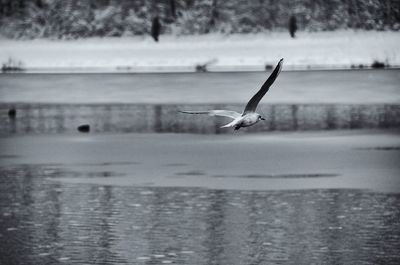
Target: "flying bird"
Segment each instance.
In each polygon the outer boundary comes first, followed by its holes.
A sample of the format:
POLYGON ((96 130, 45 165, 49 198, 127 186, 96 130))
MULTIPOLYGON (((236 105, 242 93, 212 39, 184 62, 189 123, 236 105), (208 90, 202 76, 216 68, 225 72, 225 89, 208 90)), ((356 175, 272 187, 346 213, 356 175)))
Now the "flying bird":
POLYGON ((255 112, 258 105, 260 101, 267 92, 276 79, 282 69, 283 57, 277 65, 274 70, 269 77, 265 82, 260 89, 250 100, 247 104, 242 114, 235 111, 225 110, 194 111, 178 111, 182 113, 193 114, 207 114, 211 116, 222 116, 231 118, 233 121, 221 127, 221 128, 234 127, 234 130, 238 130, 242 127, 247 127, 251 126, 255 124, 261 120, 265 120, 261 115, 255 112))

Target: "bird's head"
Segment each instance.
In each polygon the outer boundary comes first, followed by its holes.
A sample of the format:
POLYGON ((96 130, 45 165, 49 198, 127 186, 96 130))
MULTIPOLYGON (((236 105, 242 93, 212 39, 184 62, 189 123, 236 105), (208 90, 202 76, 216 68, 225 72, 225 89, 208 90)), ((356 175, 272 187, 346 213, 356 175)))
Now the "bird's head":
POLYGON ((258 120, 265 120, 265 118, 263 118, 260 114, 258 117, 258 120))

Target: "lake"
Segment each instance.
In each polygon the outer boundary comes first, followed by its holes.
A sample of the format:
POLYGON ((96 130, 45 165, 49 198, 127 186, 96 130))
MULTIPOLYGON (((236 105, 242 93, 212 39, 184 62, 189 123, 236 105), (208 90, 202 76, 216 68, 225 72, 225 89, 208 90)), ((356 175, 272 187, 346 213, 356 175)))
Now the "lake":
POLYGON ((149 188, 81 185, 66 185, 44 180, 38 177, 56 177, 56 173, 42 167, 25 166, 18 168, 3 168, 1 175, 0 260, 2 264, 168 264, 306 264, 398 264, 400 243, 400 195, 368 192, 357 190, 245 191, 211 190, 188 188, 149 188))
MULTIPOLYGON (((178 110, 190 110, 229 109, 241 112, 247 102, 264 81, 268 74, 260 72, 248 72, 244 73, 180 73, 158 74, 0 74, 0 133, 55 133, 75 131, 80 124, 90 124, 94 132, 179 132, 202 133, 226 133, 218 128, 228 122, 224 119, 195 116, 178 113, 178 110), (17 112, 16 119, 10 120, 7 113, 10 108, 16 108, 17 112)), ((376 128, 400 128, 400 69, 388 70, 314 71, 296 71, 282 72, 275 84, 261 102, 258 111, 267 120, 245 130, 251 132, 282 130, 310 130, 376 128)))
POLYGON ((338 132, 286 133, 243 135, 123 134, 97 134, 89 135, 69 134, 0 137, 0 264, 228 264, 398 264, 400 260, 400 197, 399 162, 400 140, 398 131, 343 131, 338 132))
MULTIPOLYGON (((240 73, 180 73, 158 74, 0 74, 0 103, 26 102, 31 103, 133 103, 169 104, 182 103, 190 104, 221 103, 240 103, 244 106, 254 93, 258 90, 269 75, 267 72, 244 72, 240 73)), ((389 70, 313 71, 283 71, 261 103, 345 103, 349 104, 390 103, 400 103, 400 69, 387 69, 389 70)))
POLYGON ((236 133, 220 130, 221 121, 204 116, 177 116, 178 108, 225 106, 239 111, 267 77, 268 73, 134 74, 0 74, 0 264, 222 264, 400 264, 400 136, 398 128, 400 123, 400 70, 356 70, 351 71, 303 71, 283 72, 259 108, 268 120, 263 124, 259 123, 250 130, 241 130, 236 133), (79 134, 75 128, 85 122, 92 126, 89 134, 79 134), (8 116, 8 110, 16 107, 16 117, 8 116))

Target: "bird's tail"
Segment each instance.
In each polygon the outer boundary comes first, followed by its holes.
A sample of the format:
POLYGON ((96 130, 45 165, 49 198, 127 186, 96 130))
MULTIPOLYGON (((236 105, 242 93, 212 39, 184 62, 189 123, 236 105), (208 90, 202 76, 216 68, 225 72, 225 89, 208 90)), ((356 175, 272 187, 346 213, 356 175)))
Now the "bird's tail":
POLYGON ((229 123, 220 127, 221 128, 226 128, 233 127, 235 125, 235 121, 233 121, 229 123))

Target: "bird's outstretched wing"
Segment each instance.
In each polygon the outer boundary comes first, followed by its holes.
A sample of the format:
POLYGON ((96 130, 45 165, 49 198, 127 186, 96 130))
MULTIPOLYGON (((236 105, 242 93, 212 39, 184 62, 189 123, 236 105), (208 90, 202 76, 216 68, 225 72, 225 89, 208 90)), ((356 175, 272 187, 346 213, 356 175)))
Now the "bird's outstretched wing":
POLYGON ((211 110, 207 111, 178 111, 182 113, 193 114, 207 114, 211 116, 221 116, 228 117, 234 119, 241 117, 241 114, 237 112, 233 111, 225 110, 211 110))
POLYGON ((258 104, 263 97, 269 89, 272 84, 273 84, 280 72, 282 68, 283 61, 283 57, 277 65, 274 70, 269 77, 265 82, 260 89, 250 100, 247 104, 243 113, 243 115, 247 114, 248 113, 255 112, 256 109, 258 104))

